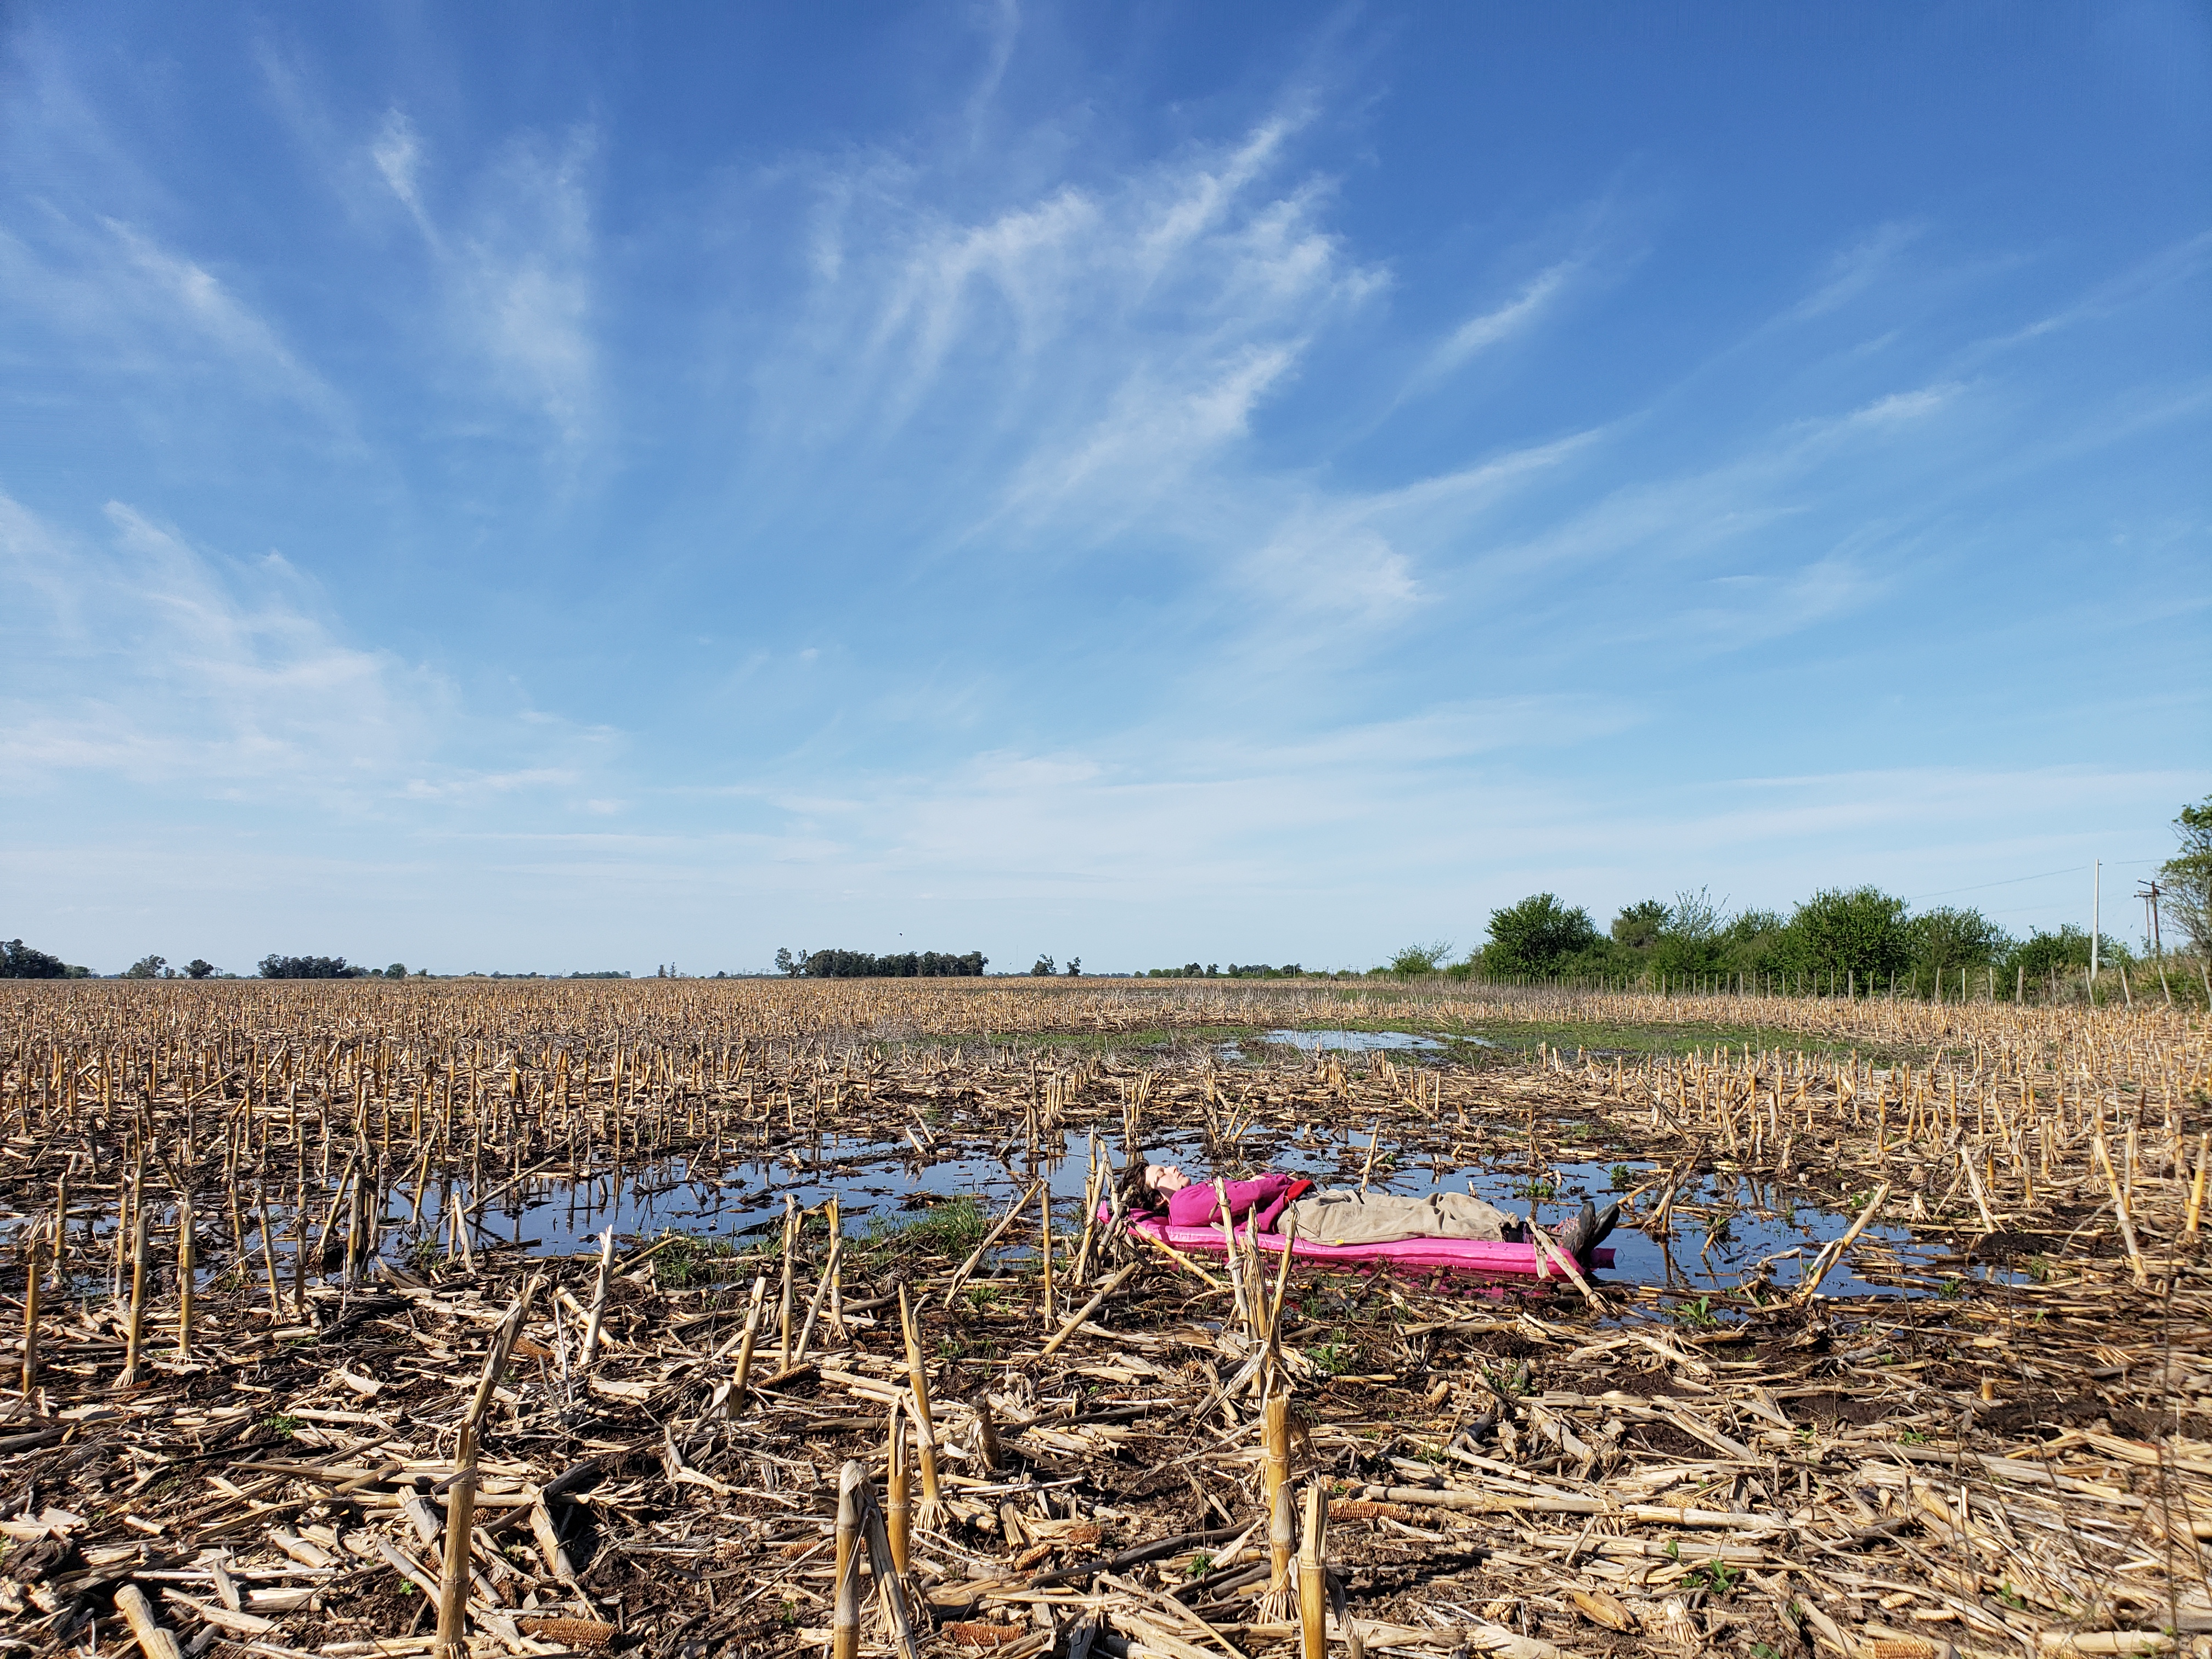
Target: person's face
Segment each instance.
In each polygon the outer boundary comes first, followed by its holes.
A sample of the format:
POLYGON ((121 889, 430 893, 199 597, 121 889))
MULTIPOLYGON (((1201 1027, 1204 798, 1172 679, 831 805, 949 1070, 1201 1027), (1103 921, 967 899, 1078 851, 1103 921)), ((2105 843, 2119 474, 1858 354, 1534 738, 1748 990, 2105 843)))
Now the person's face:
POLYGON ((1168 1196, 1190 1185, 1189 1179, 1174 1164, 1152 1164, 1148 1166, 1145 1183, 1149 1190, 1161 1196, 1168 1196))

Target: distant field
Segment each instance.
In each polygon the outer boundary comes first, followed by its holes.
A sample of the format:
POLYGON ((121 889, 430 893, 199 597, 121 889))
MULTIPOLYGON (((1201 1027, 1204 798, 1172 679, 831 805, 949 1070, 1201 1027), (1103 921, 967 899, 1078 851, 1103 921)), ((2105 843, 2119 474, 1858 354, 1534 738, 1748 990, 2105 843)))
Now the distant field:
POLYGON ((1796 1050, 1884 1064, 1971 1047, 1988 1019, 2028 1026, 2074 1018, 2062 1011, 1876 999, 1768 998, 1470 986, 1455 981, 1219 981, 1012 978, 849 980, 18 981, 0 988, 0 1010, 51 1035, 125 1030, 149 1019, 211 1024, 240 1034, 342 1035, 419 1030, 535 1041, 634 1039, 651 1043, 1005 1044, 1139 1054, 1250 1041, 1270 1028, 1402 1030, 1452 1040, 1446 1057, 1466 1065, 1543 1048, 1610 1054, 1677 1056, 1713 1048, 1796 1050))

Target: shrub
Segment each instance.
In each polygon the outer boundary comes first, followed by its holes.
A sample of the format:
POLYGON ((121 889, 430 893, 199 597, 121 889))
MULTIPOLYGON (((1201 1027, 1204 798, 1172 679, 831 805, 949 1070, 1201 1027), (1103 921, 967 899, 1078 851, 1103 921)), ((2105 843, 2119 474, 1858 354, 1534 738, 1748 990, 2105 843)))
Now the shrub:
POLYGON ((26 945, 21 938, 0 943, 0 978, 54 979, 86 976, 83 969, 74 969, 51 954, 26 945))
POLYGON ((2181 851, 2160 868, 2165 908, 2197 951, 2212 951, 2212 795, 2200 805, 2185 805, 2173 823, 2181 840, 2181 851))
POLYGON ((284 956, 273 953, 260 960, 258 973, 264 979, 340 979, 363 976, 374 971, 349 966, 344 957, 284 956))
POLYGON ((1883 976, 1907 972, 1911 966, 1913 939, 1906 921, 1907 902, 1868 885, 1852 889, 1823 889, 1798 907, 1789 925, 1788 967, 1800 970, 1853 975, 1861 985, 1872 985, 1883 976))
POLYGON ((1453 948, 1449 941, 1437 941, 1433 943, 1408 945, 1395 952, 1389 964, 1392 972, 1405 977, 1434 974, 1442 970, 1453 948))
POLYGON ((1492 912, 1489 921, 1489 942, 1480 952, 1480 965, 1492 975, 1542 976, 1555 973, 1565 960, 1597 945, 1600 936, 1585 909, 1567 907, 1552 892, 1530 896, 1513 905, 1492 912))

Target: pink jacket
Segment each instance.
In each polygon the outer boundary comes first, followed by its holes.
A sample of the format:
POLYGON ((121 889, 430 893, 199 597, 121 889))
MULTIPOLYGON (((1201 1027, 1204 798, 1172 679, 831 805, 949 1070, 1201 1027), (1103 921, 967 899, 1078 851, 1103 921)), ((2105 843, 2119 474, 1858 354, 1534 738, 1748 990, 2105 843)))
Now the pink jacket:
MULTIPOLYGON (((1261 1230, 1272 1231, 1283 1208, 1289 1202, 1297 1177, 1270 1172, 1250 1180, 1224 1183, 1231 1223, 1242 1224, 1256 1208, 1261 1230)), ((1194 1227, 1219 1224, 1218 1204, 1213 1183, 1194 1182, 1170 1197, 1166 1217, 1170 1226, 1194 1227)))

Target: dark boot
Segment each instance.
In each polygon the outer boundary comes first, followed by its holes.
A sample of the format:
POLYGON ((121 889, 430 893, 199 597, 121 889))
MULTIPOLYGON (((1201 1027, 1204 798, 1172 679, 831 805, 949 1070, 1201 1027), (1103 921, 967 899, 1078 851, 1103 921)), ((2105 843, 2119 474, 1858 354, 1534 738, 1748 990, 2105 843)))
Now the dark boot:
POLYGON ((1593 1248, 1598 1235, 1598 1218, 1594 1205, 1586 1199, 1577 1215, 1562 1224, 1553 1236, 1560 1249, 1576 1260, 1578 1265, 1588 1266, 1588 1252, 1593 1248))

